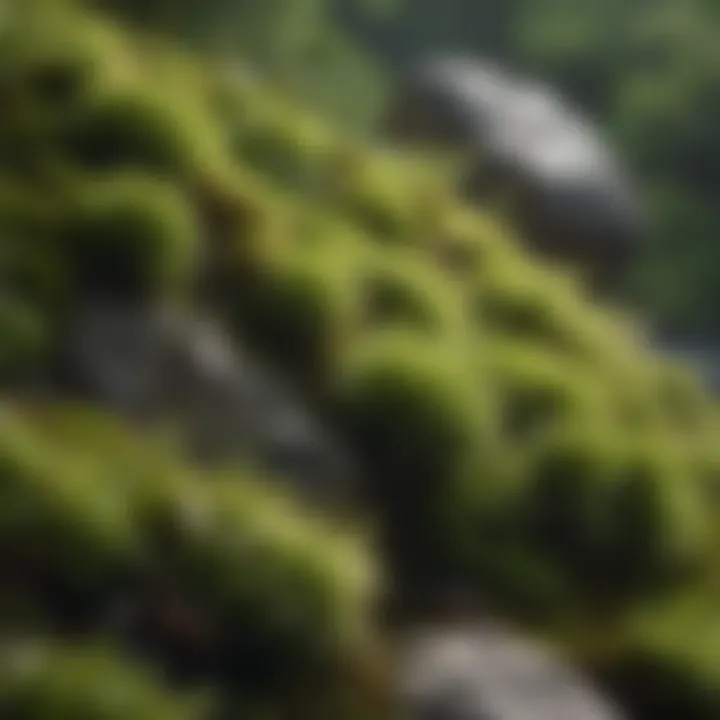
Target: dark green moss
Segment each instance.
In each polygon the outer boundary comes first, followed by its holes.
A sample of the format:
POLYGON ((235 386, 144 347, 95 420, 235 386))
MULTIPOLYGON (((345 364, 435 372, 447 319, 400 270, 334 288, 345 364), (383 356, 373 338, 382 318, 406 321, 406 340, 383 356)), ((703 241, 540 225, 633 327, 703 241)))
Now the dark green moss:
POLYGON ((67 213, 61 240, 67 250, 68 269, 79 287, 109 294, 143 295, 189 287, 198 258, 199 229, 188 199, 171 185, 142 176, 120 176, 108 180, 89 183, 79 188, 67 213))
POLYGON ((8 644, 5 649, 0 664, 0 712, 3 716, 28 720, 120 720, 131 717, 141 720, 198 720, 205 717, 210 706, 207 701, 172 693, 152 674, 127 658, 123 658, 104 646, 74 646, 69 643, 27 639, 8 644))
POLYGON ((66 135, 66 146, 72 158, 83 166, 99 169, 139 168, 183 176, 191 168, 196 156, 196 143, 193 138, 193 131, 188 129, 181 118, 159 98, 138 94, 125 94, 100 99, 77 119, 68 129, 66 135))

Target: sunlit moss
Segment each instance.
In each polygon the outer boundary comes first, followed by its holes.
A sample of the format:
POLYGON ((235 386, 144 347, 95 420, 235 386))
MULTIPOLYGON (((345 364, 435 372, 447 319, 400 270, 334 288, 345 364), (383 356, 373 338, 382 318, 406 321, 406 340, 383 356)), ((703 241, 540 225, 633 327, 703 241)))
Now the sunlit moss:
POLYGON ((431 337, 418 333, 387 330, 380 331, 357 344, 344 360, 338 392, 342 412, 366 453, 387 470, 394 468, 400 473, 429 473, 437 482, 452 487, 452 475, 474 451, 484 415, 483 395, 474 384, 469 365, 452 343, 438 343, 431 337))

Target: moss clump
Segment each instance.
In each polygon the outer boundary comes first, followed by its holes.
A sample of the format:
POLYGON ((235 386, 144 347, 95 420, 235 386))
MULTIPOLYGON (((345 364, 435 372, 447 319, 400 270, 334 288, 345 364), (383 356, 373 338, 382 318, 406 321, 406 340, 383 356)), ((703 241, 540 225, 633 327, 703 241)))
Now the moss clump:
POLYGON ((115 169, 127 167, 136 167, 181 176, 191 168, 201 154, 203 128, 197 128, 194 133, 167 104, 163 96, 135 93, 100 98, 74 121, 69 127, 66 134, 66 146, 72 158, 84 166, 99 169, 115 169))
POLYGON ((102 181, 91 181, 78 188, 61 234, 70 260, 70 268, 80 286, 96 288, 105 292, 123 292, 146 293, 156 288, 163 291, 189 288, 199 256, 199 228, 188 198, 171 185, 142 176, 119 176, 102 181))
POLYGON ((626 705, 633 716, 645 720, 668 720, 679 716, 700 720, 716 716, 720 709, 720 698, 718 694, 718 618, 714 608, 716 597, 694 591, 666 603, 656 604, 633 620, 627 629, 622 642, 598 663, 598 676, 626 705))
POLYGON ((468 394, 470 372, 465 362, 448 347, 438 347, 427 337, 395 332, 380 332, 377 337, 371 337, 362 343, 346 358, 338 392, 339 403, 353 427, 352 435, 363 439, 363 457, 377 457, 384 470, 388 465, 401 472, 404 467, 435 476, 447 473, 475 446, 475 435, 479 428, 477 420, 482 417, 482 396, 468 394))
POLYGON ((366 476, 366 496, 382 520, 389 562, 396 576, 409 584, 403 591, 420 593, 416 601, 423 603, 422 594, 437 583, 437 573, 452 574, 462 553, 455 536, 454 517, 462 485, 487 439, 483 424, 487 422, 485 398, 473 389, 471 369, 453 345, 443 346, 423 333, 403 332, 389 329, 372 335, 361 341, 345 355, 334 397, 334 410, 342 428, 352 440, 356 455, 361 458, 366 476))
POLYGON ((608 405, 603 396, 603 391, 593 381, 592 376, 582 364, 562 354, 525 341, 509 341, 501 336, 492 340, 485 353, 488 357, 482 369, 490 374, 499 391, 501 422, 504 432, 510 437, 522 442, 530 441, 535 436, 552 428, 576 422, 581 423, 600 422, 607 417, 608 405))
POLYGON ((52 717, 61 720, 120 720, 131 716, 140 720, 198 720, 207 714, 208 702, 174 693, 162 686, 151 673, 145 672, 134 663, 101 646, 73 646, 68 643, 26 639, 12 643, 4 649, 0 665, 0 711, 4 716, 32 720, 46 720, 52 717))
POLYGON ((367 642, 369 614, 377 580, 358 536, 298 513, 294 503, 239 472, 199 479, 156 442, 139 443, 120 426, 70 408, 39 407, 21 416, 5 415, 3 425, 1 547, 23 562, 22 573, 13 579, 7 591, 28 599, 57 630, 87 628, 110 613, 121 598, 142 617, 156 618, 145 638, 159 645, 160 659, 170 671, 182 662, 202 665, 209 657, 232 688, 244 685, 247 693, 278 692, 300 680, 317 684, 340 663, 345 666, 367 642), (198 634, 191 645, 172 622, 172 608, 185 605, 198 634))
POLYGON ((267 113, 262 115, 254 122, 240 121, 237 133, 233 139, 233 146, 239 159, 271 177, 280 185, 311 195, 321 195, 332 191, 333 169, 343 151, 339 142, 335 142, 329 131, 312 123, 308 123, 306 118, 296 118, 292 108, 280 108, 276 111, 278 115, 267 113))
POLYGON ((459 334, 466 315, 461 293, 440 271, 424 262, 422 257, 411 251, 401 249, 372 255, 364 275, 363 289, 365 309, 365 322, 367 327, 381 328, 389 326, 411 328, 427 333, 428 337, 449 338, 459 334))
POLYGON ((352 262, 352 256, 326 248, 325 252, 317 252, 302 249, 291 251, 260 266, 258 274, 236 288, 233 317, 238 330, 258 347, 260 351, 300 382, 318 388, 323 386, 343 347, 346 334, 356 321, 360 301, 357 271, 352 262))

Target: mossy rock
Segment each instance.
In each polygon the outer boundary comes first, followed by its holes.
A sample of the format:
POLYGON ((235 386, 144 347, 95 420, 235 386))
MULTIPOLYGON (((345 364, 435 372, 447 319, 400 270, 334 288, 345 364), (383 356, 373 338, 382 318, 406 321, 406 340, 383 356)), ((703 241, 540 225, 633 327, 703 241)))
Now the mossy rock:
POLYGON ((691 468, 679 458, 665 453, 659 436, 656 441, 630 449, 619 471, 608 514, 610 556, 608 564, 618 585, 647 596, 654 592, 661 593, 664 587, 682 586, 683 582, 692 582, 693 577, 700 576, 711 555, 711 531, 706 503, 707 499, 699 486, 692 483, 691 468))
POLYGON ((585 617, 585 622, 599 622, 600 617, 615 617, 703 577, 712 553, 713 538, 703 492, 682 474, 690 472, 680 454, 653 452, 654 443, 633 445, 615 425, 581 423, 572 419, 547 427, 514 451, 522 458, 504 482, 507 491, 491 495, 467 488, 455 511, 456 525, 462 534, 467 576, 490 596, 522 615, 529 610, 534 622, 549 623, 585 617))
POLYGON ((120 578, 138 557, 138 529, 126 496, 100 483, 90 467, 70 455, 57 453, 50 455, 43 453, 43 445, 22 427, 17 425, 8 417, 3 417, 2 495, 3 499, 2 545, 9 553, 11 548, 21 549, 20 555, 30 574, 40 581, 52 576, 57 577, 60 585, 78 598, 87 591, 107 597, 105 588, 116 588, 120 578))

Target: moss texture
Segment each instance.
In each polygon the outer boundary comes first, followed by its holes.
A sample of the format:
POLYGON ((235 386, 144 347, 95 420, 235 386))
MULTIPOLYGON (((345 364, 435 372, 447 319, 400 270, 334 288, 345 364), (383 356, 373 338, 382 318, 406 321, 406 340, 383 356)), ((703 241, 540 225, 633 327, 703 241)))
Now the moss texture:
POLYGON ((72 408, 14 403, 0 425, 0 542, 19 597, 27 643, 41 627, 48 637, 73 630, 72 643, 43 649, 31 670, 1 673, 0 714, 33 719, 80 717, 71 704, 80 701, 88 719, 194 717, 193 710, 135 677, 132 659, 95 661, 83 644, 97 635, 119 598, 126 598, 152 630, 153 648, 140 651, 162 668, 188 655, 191 681, 254 708, 282 695, 310 717, 361 717, 370 692, 358 679, 376 623, 379 566, 397 574, 416 601, 450 576, 469 591, 480 590, 510 615, 530 605, 536 629, 562 637, 567 649, 613 678, 640 652, 653 679, 679 673, 691 717, 716 718, 720 708, 701 705, 699 686, 720 694, 720 679, 690 643, 655 642, 653 634, 636 632, 628 618, 651 599, 691 587, 704 598, 713 598, 717 410, 690 377, 654 358, 626 317, 592 305, 573 278, 528 259, 490 210, 475 213, 454 199, 442 165, 361 146, 286 105, 265 88, 234 83, 208 63, 71 6, 28 1, 19 5, 0 41, 0 216, 3 286, 0 367, 6 393, 47 355, 60 311, 98 289, 136 299, 208 304, 225 318, 227 329, 298 387, 315 409, 343 432, 363 471, 367 501, 357 521, 379 526, 381 553, 375 558, 370 543, 272 494, 262 479, 239 470, 220 477, 190 468, 175 451, 156 451, 122 427, 72 408), (606 627, 615 648, 600 661, 582 647, 596 627, 606 627), (189 607, 196 628, 190 640, 166 621, 174 602, 189 607), (87 665, 97 677, 69 698, 67 692, 87 665), (131 705, 103 706, 104 686, 131 705))

